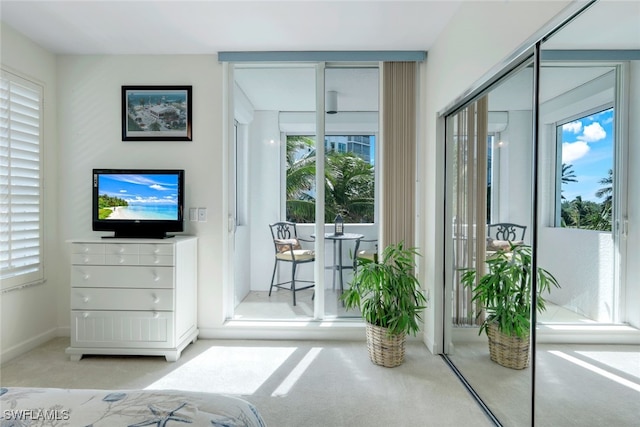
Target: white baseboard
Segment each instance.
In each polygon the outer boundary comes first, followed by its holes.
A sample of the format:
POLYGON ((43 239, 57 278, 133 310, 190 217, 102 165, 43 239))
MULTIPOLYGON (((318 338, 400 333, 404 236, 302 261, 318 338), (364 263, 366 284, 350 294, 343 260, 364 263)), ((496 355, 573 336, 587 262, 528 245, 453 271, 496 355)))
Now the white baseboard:
POLYGON ((62 336, 69 336, 69 328, 57 328, 57 327, 49 330, 2 351, 0 354, 0 364, 3 364, 41 345, 54 338, 62 336), (66 334, 64 333, 64 329, 67 329, 66 334))
POLYGON ((241 339, 286 340, 339 340, 364 341, 366 337, 364 326, 356 324, 342 325, 338 322, 332 322, 331 327, 328 327, 328 322, 321 322, 315 323, 305 322, 249 321, 227 321, 222 327, 216 328, 199 327, 200 333, 198 338, 207 339, 241 339))
MULTIPOLYGON (((640 330, 626 325, 584 324, 559 324, 542 324, 537 326, 537 330, 536 339, 538 344, 627 344, 636 345, 640 344, 640 330)), ((468 328, 452 328, 452 341, 470 343, 485 342, 487 339, 486 334, 478 335, 478 327, 470 327, 468 328)))

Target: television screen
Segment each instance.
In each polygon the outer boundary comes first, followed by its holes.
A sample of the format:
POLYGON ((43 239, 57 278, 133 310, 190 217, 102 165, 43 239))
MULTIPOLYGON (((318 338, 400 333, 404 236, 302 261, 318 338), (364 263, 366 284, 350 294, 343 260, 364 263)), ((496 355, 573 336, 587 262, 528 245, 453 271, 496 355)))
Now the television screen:
POLYGON ((99 231, 114 231, 117 237, 164 237, 167 231, 182 231, 183 211, 183 186, 184 172, 180 170, 125 170, 104 169, 94 170, 93 177, 94 190, 93 201, 93 229, 99 231))
POLYGON ((168 220, 178 220, 178 176, 174 174, 104 174, 98 176, 98 183, 100 218, 109 220, 116 219, 168 220))

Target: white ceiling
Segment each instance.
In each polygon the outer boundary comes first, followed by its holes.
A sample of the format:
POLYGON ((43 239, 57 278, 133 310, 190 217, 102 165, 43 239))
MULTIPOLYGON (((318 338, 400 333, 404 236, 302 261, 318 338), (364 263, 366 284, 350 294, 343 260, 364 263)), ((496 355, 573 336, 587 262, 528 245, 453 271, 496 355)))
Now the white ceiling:
MULTIPOLYGON (((308 66, 277 66, 267 67, 239 66, 234 71, 235 80, 238 85, 256 110, 297 111, 315 111, 316 105, 316 96, 315 87, 316 81, 315 68, 308 66)), ((325 72, 325 91, 337 91, 338 111, 343 112, 365 112, 378 111, 379 99, 379 70, 375 68, 339 68, 328 68, 325 72)))
POLYGON ((0 0, 0 19, 48 50, 60 54, 214 54, 220 51, 377 50, 428 50, 461 4, 463 0, 365 1, 353 0, 331 1, 295 0, 281 1, 257 0, 252 1, 184 0, 145 0, 123 1, 96 0, 64 1, 0 0))
POLYGON ((601 0, 582 13, 572 22, 560 30, 544 43, 543 49, 589 49, 593 50, 604 49, 640 49, 640 0, 601 0))
MULTIPOLYGON (((403 50, 428 50, 463 2, 472 0, 418 0, 402 1, 328 0, 324 1, 302 0, 273 1, 269 0, 238 0, 230 1, 208 0, 138 0, 128 1, 106 0, 0 0, 0 19, 53 53, 64 54, 214 54, 221 51, 403 50)), ((640 49, 640 0, 602 0, 544 43, 544 49, 640 49)), ((315 78, 312 69, 267 70, 250 68, 236 71, 236 80, 256 109, 288 111, 312 111, 315 107, 315 78)), ((326 90, 338 90, 339 111, 373 111, 377 105, 377 71, 365 70, 328 70, 325 78, 326 90)), ((560 78, 565 90, 584 82, 575 75, 560 78)), ((506 94, 517 80, 504 87, 506 94)))

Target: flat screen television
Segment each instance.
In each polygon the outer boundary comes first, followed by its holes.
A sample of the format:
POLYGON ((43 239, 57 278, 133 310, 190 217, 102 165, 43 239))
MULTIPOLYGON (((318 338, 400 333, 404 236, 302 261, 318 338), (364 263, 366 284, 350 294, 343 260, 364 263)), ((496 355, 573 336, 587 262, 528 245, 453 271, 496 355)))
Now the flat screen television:
POLYGON ((114 235, 102 237, 129 238, 163 238, 172 237, 171 232, 183 232, 184 223, 184 170, 122 169, 93 169, 92 226, 94 231, 113 231, 114 235))

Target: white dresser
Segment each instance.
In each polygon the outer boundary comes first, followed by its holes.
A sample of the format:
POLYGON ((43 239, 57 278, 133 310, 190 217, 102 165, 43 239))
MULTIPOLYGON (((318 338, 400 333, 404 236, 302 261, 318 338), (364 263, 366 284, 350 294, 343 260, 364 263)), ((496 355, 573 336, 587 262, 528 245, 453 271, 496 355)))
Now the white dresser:
POLYGON ((84 354, 117 355, 146 355, 165 356, 167 361, 176 361, 185 347, 197 339, 197 238, 190 236, 178 236, 168 239, 111 239, 71 240, 71 344, 66 351, 74 361, 79 361, 84 354))

